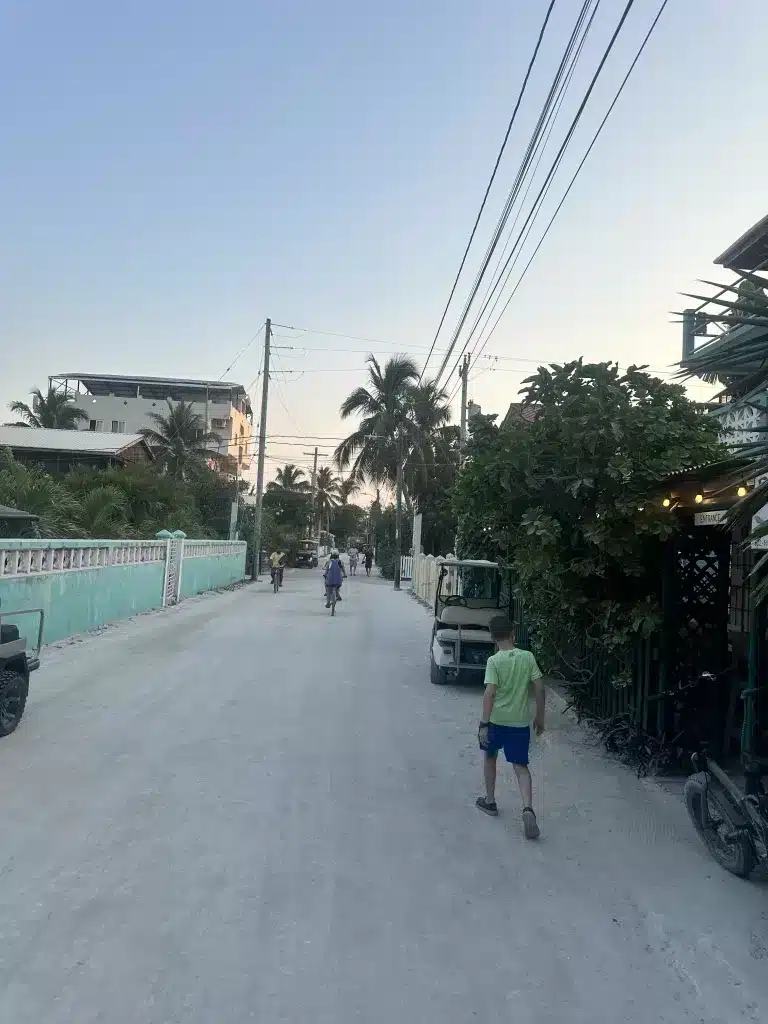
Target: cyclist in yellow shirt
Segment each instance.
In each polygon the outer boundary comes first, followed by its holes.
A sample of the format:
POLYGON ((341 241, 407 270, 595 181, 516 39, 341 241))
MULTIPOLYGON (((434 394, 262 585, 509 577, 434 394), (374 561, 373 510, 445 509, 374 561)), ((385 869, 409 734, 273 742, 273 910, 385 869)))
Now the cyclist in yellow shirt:
POLYGON ((279 585, 282 586, 283 582, 283 573, 285 564, 286 556, 281 547, 279 550, 276 550, 269 556, 271 572, 271 578, 274 582, 274 576, 276 571, 279 571, 279 585))

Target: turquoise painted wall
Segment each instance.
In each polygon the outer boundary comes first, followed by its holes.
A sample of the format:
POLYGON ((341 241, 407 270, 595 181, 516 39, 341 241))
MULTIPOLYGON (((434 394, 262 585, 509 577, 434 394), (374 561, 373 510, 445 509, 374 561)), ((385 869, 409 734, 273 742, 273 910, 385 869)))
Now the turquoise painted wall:
POLYGON ((189 557, 183 559, 180 592, 180 599, 184 599, 209 590, 230 585, 242 579, 245 574, 245 549, 237 554, 229 555, 189 557))
MULTIPOLYGON (((104 624, 162 607, 166 564, 164 558, 160 560, 58 571, 25 572, 0 577, 0 609, 4 623, 15 623, 32 647, 37 643, 37 616, 25 615, 14 618, 9 612, 43 608, 45 615, 43 643, 51 643, 104 624)), ((234 554, 182 558, 180 600, 212 589, 227 586, 243 578, 245 567, 245 544, 234 554)), ((0 540, 0 549, 7 551, 38 551, 42 548, 113 548, 121 546, 121 542, 0 540)))
POLYGON ((0 608, 4 623, 15 623, 31 644, 36 643, 37 631, 35 616, 21 616, 17 619, 6 615, 7 611, 42 607, 45 612, 43 643, 51 643, 81 632, 146 611, 162 607, 165 562, 108 566, 98 568, 0 578, 0 608))

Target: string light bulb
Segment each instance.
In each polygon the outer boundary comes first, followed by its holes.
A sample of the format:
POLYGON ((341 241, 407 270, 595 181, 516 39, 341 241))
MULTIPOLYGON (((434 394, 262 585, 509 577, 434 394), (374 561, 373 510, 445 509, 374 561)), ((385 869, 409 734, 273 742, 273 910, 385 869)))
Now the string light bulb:
POLYGON ((695 495, 695 501, 697 504, 701 504, 703 502, 704 498, 703 494, 699 493, 695 495))
POLYGON ((747 490, 746 486, 742 485, 738 487, 737 494, 739 498, 744 498, 747 494, 747 490))
POLYGON ((662 503, 664 508, 669 508, 671 504, 671 501, 669 497, 665 497, 662 503))

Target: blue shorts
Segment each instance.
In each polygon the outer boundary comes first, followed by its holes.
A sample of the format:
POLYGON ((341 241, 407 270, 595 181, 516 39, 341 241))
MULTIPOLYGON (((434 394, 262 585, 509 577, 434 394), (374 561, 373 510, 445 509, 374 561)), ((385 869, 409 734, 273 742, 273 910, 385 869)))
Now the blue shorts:
POLYGON ((529 764, 530 726, 518 727, 501 725, 490 722, 488 729, 488 748, 486 752, 489 756, 496 756, 499 750, 503 749, 506 761, 512 764, 525 765, 529 764))

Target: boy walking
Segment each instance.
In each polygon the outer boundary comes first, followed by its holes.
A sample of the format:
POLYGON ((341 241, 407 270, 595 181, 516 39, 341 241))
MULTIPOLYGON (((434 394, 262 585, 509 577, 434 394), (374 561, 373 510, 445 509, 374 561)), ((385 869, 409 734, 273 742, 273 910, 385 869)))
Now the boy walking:
POLYGON ((495 794, 498 752, 503 749, 507 761, 513 765, 523 802, 523 825, 526 838, 535 840, 540 833, 532 803, 532 781, 528 766, 530 737, 529 691, 533 688, 537 705, 532 726, 537 736, 544 730, 545 706, 545 693, 541 672, 532 653, 515 647, 515 628, 506 616, 497 616, 489 622, 491 635, 499 651, 488 659, 485 677, 486 686, 478 734, 479 744, 484 753, 484 774, 486 794, 475 801, 479 809, 492 816, 498 816, 495 794))

